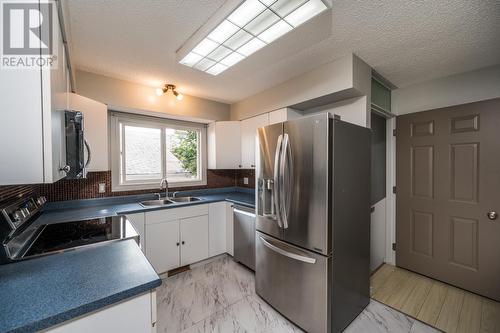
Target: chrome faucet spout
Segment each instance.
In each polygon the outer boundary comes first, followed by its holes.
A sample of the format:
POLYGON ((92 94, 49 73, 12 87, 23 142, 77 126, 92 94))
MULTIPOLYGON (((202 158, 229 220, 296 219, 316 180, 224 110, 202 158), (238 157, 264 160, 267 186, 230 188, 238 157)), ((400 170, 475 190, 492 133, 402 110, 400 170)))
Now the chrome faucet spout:
POLYGON ((169 186, 168 182, 166 178, 165 178, 161 180, 160 187, 160 191, 164 189, 165 189, 165 198, 168 199, 169 195, 169 186))

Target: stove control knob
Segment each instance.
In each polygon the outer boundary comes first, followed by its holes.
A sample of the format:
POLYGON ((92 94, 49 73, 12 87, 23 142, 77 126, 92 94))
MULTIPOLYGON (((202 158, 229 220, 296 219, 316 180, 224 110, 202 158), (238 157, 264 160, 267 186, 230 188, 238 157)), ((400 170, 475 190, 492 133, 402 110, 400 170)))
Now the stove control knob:
POLYGON ((30 210, 29 212, 28 208, 21 208, 21 212, 24 218, 28 217, 30 214, 30 210))
POLYGON ((41 196, 37 198, 37 203, 40 207, 41 206, 47 201, 46 198, 47 197, 41 196))
POLYGON ((15 221, 19 221, 22 217, 23 219, 23 216, 20 210, 18 210, 14 212, 13 215, 12 215, 15 221))

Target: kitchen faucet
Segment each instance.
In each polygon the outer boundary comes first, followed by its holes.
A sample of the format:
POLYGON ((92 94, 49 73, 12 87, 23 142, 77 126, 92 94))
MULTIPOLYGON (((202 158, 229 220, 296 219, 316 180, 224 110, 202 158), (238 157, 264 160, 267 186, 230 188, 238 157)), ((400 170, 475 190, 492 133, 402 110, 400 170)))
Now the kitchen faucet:
POLYGON ((168 199, 169 195, 169 186, 168 182, 166 178, 163 178, 160 183, 160 192, 162 191, 165 186, 165 198, 168 199))

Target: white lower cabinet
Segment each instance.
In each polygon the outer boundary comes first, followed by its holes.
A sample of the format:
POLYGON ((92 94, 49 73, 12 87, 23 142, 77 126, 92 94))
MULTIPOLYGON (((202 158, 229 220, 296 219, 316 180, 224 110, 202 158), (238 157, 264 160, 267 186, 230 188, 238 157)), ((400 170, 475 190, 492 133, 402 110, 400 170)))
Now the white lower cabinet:
POLYGON ((199 261, 209 257, 209 209, 207 204, 203 205, 198 205, 154 211, 145 213, 145 240, 146 256, 158 274, 164 273, 172 269, 199 261))
POLYGON ((81 317, 69 321, 43 331, 46 333, 76 333, 99 332, 115 332, 126 333, 149 332, 156 332, 156 296, 155 291, 153 291, 121 302, 81 317))
POLYGON ((209 255, 210 257, 218 255, 227 252, 226 219, 226 202, 218 202, 209 204, 209 255))
POLYGON ((226 252, 232 256, 234 256, 234 229, 233 208, 233 204, 228 202, 226 202, 225 212, 226 216, 226 252))
POLYGON ((170 221, 166 220, 155 224, 147 225, 146 228, 146 256, 154 268, 157 273, 163 273, 169 270, 179 267, 180 260, 179 227, 179 220, 172 220, 170 221))
POLYGON ((207 258, 226 253, 233 255, 233 204, 223 201, 207 204, 159 210, 143 213, 127 214, 127 217, 140 235, 141 247, 146 256, 158 274, 164 273, 170 270, 197 262, 207 258))
POLYGON ((126 216, 129 221, 133 226, 139 235, 140 239, 140 243, 142 252, 145 253, 145 214, 143 213, 136 213, 132 214, 127 214, 126 216))
POLYGON ((180 222, 180 237, 181 241, 180 252, 180 265, 183 266, 205 259, 209 257, 208 220, 208 215, 194 217, 181 219, 180 222))

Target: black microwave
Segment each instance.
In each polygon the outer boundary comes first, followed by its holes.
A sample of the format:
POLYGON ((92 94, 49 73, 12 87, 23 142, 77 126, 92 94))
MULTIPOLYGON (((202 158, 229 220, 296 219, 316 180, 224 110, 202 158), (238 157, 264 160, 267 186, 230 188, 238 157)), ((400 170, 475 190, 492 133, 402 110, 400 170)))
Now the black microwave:
POLYGON ((65 111, 65 133, 66 155, 66 166, 63 168, 66 173, 66 179, 77 179, 86 178, 87 174, 87 168, 90 162, 91 156, 90 146, 84 137, 84 118, 82 112, 76 111, 65 111), (85 150, 87 150, 87 158, 85 161, 85 150))

